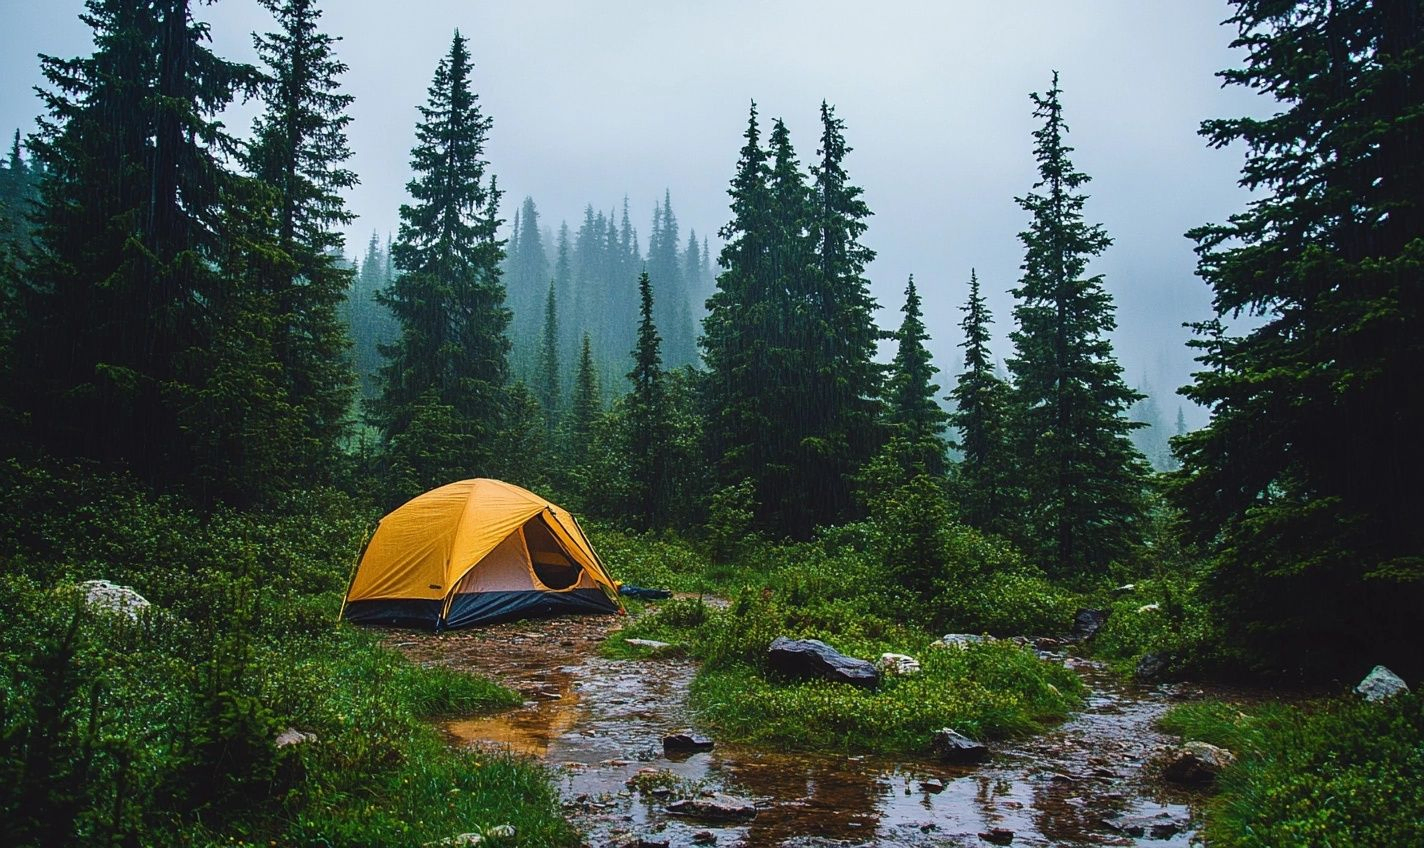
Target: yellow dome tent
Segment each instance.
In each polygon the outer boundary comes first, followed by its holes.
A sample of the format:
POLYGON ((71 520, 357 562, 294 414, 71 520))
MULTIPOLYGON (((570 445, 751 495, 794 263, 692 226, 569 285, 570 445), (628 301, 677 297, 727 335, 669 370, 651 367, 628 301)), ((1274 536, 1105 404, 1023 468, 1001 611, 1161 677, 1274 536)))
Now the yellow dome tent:
POLYGON ((616 586, 572 514, 524 489, 498 480, 481 478, 451 483, 418 496, 384 517, 362 553, 343 605, 342 617, 355 622, 423 626, 439 630, 532 615, 571 612, 623 613, 616 586))

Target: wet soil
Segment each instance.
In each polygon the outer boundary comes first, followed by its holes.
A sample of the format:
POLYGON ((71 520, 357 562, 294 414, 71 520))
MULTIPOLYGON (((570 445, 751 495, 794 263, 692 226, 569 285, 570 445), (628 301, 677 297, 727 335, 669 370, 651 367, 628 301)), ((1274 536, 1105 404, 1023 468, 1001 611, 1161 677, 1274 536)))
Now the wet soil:
POLYGON ((597 646, 623 619, 591 616, 525 621, 438 635, 399 633, 390 641, 417 661, 489 675, 525 694, 524 706, 494 716, 449 719, 441 724, 453 744, 500 747, 541 759, 555 772, 568 813, 594 846, 719 844, 749 846, 973 846, 1001 844, 1011 830, 1013 846, 1189 845, 1191 795, 1167 790, 1144 775, 1142 765, 1171 740, 1153 729, 1155 720, 1177 699, 1201 696, 1200 690, 1168 686, 1142 687, 1123 681, 1094 662, 1067 656, 1058 658, 1080 674, 1091 691, 1084 710, 1050 733, 997 747, 991 761, 975 768, 867 757, 768 751, 717 738, 715 750, 688 756, 665 757, 660 740, 671 731, 697 725, 688 707, 688 691, 696 666, 687 659, 615 660, 598 656, 597 646), (669 801, 702 788, 755 799, 759 813, 751 823, 710 823, 677 818, 664 812, 669 801), (669 772, 684 782, 672 789, 631 789, 629 781, 646 768, 669 772))

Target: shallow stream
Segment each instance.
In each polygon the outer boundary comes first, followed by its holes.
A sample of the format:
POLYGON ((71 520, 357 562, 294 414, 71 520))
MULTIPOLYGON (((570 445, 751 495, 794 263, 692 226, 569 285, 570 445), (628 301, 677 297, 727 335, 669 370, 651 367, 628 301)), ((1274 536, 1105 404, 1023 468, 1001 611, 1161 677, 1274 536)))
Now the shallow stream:
POLYGON ((668 732, 696 725, 688 708, 688 691, 696 666, 685 659, 615 660, 598 656, 597 647, 617 621, 606 617, 563 617, 438 635, 402 634, 391 641, 416 659, 491 676, 524 693, 524 706, 494 716, 446 721, 443 728, 455 744, 504 747, 543 760, 557 775, 566 809, 593 846, 710 844, 754 846, 1068 846, 1107 845, 1186 846, 1191 839, 1190 795, 1168 791, 1142 776, 1141 765, 1169 741, 1152 724, 1176 699, 1199 696, 1199 690, 1168 686, 1142 687, 1126 683, 1089 660, 1060 658, 1083 677, 1091 692, 1084 710, 1052 732, 1014 744, 999 744, 990 762, 978 767, 949 767, 929 761, 903 762, 872 757, 774 752, 719 738, 713 751, 677 757, 665 756, 660 742, 668 732), (754 800, 759 810, 753 822, 737 824, 700 822, 667 815, 665 807, 676 796, 631 790, 629 779, 649 767, 669 771, 700 785, 754 800))

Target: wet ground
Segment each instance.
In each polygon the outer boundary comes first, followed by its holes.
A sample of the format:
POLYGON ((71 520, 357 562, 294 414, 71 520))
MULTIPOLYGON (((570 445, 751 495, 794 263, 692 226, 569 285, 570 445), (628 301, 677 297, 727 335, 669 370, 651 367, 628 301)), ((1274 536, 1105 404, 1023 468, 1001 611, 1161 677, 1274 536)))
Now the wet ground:
POLYGON ((525 621, 440 635, 400 634, 391 641, 417 660, 493 676, 525 694, 525 706, 495 716, 449 720, 442 725, 454 744, 499 746, 542 759, 558 777, 566 809, 593 846, 685 846, 697 844, 756 846, 981 846, 1189 845, 1192 831, 1188 795, 1170 793, 1143 776, 1141 766, 1171 740, 1154 730, 1154 721, 1176 699, 1197 696, 1197 691, 1171 687, 1138 687, 1118 679, 1093 662, 1067 657, 1059 658, 1081 674, 1092 692, 1083 711, 1051 733, 1015 744, 999 744, 990 762, 978 767, 950 767, 935 763, 765 751, 718 738, 713 751, 672 758, 664 755, 660 741, 671 731, 696 726, 687 705, 694 665, 686 659, 612 660, 597 656, 597 646, 622 619, 594 616, 525 621), (678 818, 664 812, 670 801, 703 788, 756 800, 758 813, 751 823, 719 824, 678 818), (643 789, 629 786, 642 772, 643 789))

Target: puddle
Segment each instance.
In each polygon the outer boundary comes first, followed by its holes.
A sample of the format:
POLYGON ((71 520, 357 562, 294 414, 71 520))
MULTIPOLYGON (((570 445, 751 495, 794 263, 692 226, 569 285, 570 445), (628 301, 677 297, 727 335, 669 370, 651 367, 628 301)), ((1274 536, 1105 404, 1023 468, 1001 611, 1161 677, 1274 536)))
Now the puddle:
POLYGON ((671 731, 694 725, 688 708, 688 689, 696 667, 688 659, 612 660, 596 656, 596 646, 620 620, 597 616, 526 621, 440 635, 403 634, 392 642, 420 662, 442 664, 492 676, 525 694, 525 705, 495 716, 447 721, 441 726, 455 744, 501 747, 542 759, 556 775, 567 811, 592 845, 693 844, 693 835, 715 836, 717 845, 772 846, 873 846, 990 845, 978 835, 999 827, 1013 832, 1013 846, 1141 845, 1171 848, 1190 844, 1190 795, 1167 792, 1139 777, 1140 765, 1171 740, 1152 729, 1153 722, 1171 703, 1174 691, 1167 687, 1143 688, 1121 681, 1090 661, 1066 659, 1092 690, 1083 712, 1050 733, 997 749, 988 765, 962 769, 926 762, 766 751, 718 738, 715 750, 673 759, 664 755, 660 740, 671 731), (664 770, 702 786, 756 800, 759 813, 751 823, 730 825, 679 819, 664 812, 673 795, 644 794, 628 788, 628 780, 645 768, 664 770), (1128 836, 1134 824, 1142 828, 1141 836, 1128 836))

